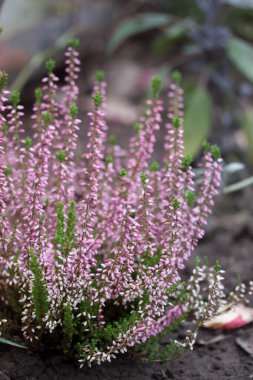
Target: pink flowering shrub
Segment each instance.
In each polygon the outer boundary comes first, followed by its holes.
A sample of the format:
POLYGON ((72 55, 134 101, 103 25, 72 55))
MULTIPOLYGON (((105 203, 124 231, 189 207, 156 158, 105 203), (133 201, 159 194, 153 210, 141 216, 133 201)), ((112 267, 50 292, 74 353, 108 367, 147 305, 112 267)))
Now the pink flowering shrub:
MULTIPOLYGON (((203 233, 205 225, 219 187, 221 174, 221 158, 217 147, 206 144, 201 166, 201 178, 196 185, 190 157, 184 157, 183 136, 183 93, 176 74, 169 88, 165 128, 162 119, 164 104, 158 97, 161 84, 159 77, 152 78, 152 99, 147 101, 144 115, 135 126, 136 133, 130 140, 128 152, 124 152, 116 143, 114 136, 107 140, 106 105, 106 84, 102 72, 98 72, 93 92, 93 110, 89 113, 88 142, 84 155, 77 155, 77 141, 81 122, 76 104, 78 93, 77 81, 80 63, 76 49, 77 40, 72 40, 66 52, 66 71, 65 84, 61 85, 53 72, 54 63, 51 59, 47 63, 48 74, 42 81, 42 87, 36 90, 36 99, 32 115, 33 138, 25 137, 23 127, 23 109, 17 92, 10 94, 5 89, 6 76, 1 74, 0 97, 0 299, 6 306, 0 329, 10 317, 17 322, 27 343, 35 349, 46 343, 47 348, 56 348, 77 355, 81 364, 108 360, 132 347, 142 345, 170 330, 198 305, 197 316, 198 326, 217 311, 217 301, 222 297, 221 272, 218 266, 209 269, 210 291, 206 302, 197 297, 200 283, 205 276, 203 269, 199 269, 187 284, 182 283, 181 271, 203 233), (157 132, 162 126, 165 130, 164 159, 161 164, 151 161, 157 132)), ((193 345, 196 330, 181 347, 193 345)))

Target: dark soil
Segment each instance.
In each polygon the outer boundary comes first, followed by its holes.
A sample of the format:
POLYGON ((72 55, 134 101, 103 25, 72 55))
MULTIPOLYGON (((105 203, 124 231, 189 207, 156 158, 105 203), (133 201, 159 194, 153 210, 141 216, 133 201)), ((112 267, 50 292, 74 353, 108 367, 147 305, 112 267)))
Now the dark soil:
MULTIPOLYGON (((0 380, 72 380, 84 379, 91 380, 129 380, 133 379, 144 380, 164 380, 168 379, 183 380, 194 379, 203 380, 230 379, 237 380, 253 378, 253 358, 239 347, 236 342, 236 338, 240 336, 246 339, 252 338, 253 334, 252 324, 239 330, 224 333, 202 330, 194 351, 187 353, 164 364, 156 363, 144 363, 135 358, 123 356, 109 364, 87 368, 80 371, 77 366, 58 355, 42 355, 26 352, 20 349, 0 345, 0 380), (207 342, 215 336, 223 334, 221 341, 204 345, 200 344, 203 340, 207 342)), ((232 289, 236 283, 238 276, 246 282, 252 279, 253 261, 252 257, 253 219, 250 212, 237 211, 242 198, 238 197, 228 197, 220 199, 216 214, 220 213, 210 220, 205 238, 201 243, 195 253, 202 257, 208 256, 211 264, 218 258, 226 272, 226 289, 232 289), (230 213, 220 212, 226 201, 230 206, 230 213)), ((190 272, 191 262, 185 272, 190 272)), ((179 339, 184 337, 179 334, 179 339)))

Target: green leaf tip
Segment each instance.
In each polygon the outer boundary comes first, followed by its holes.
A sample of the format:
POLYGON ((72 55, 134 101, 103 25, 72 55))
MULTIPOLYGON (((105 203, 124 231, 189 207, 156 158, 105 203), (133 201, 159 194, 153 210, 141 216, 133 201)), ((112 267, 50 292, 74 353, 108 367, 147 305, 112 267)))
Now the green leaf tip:
POLYGON ((110 145, 116 145, 117 141, 117 138, 113 133, 110 137, 109 135, 108 141, 110 145))
POLYGON ((15 90, 16 91, 13 91, 10 95, 10 99, 14 107, 16 107, 20 102, 20 92, 15 90))
POLYGON ((201 260, 199 256, 196 256, 194 260, 195 266, 200 266, 201 262, 201 260))
POLYGON ((105 72, 102 70, 98 70, 96 73, 96 80, 100 83, 104 81, 105 76, 105 72))
POLYGON ((28 150, 32 145, 32 139, 30 137, 26 137, 28 138, 25 138, 24 143, 25 146, 28 150))
POLYGON ((142 130, 143 127, 141 123, 137 122, 134 124, 134 130, 137 134, 138 133, 142 130))
POLYGON ((72 313, 71 307, 69 303, 68 303, 64 310, 63 327, 63 336, 64 350, 66 353, 69 349, 71 345, 74 333, 74 327, 72 313))
POLYGON ((204 140, 203 144, 203 148, 204 152, 208 152, 210 148, 210 142, 209 144, 208 140, 204 140))
POLYGON ((176 85, 180 85, 182 79, 182 75, 181 74, 178 70, 174 70, 171 75, 171 76, 172 83, 173 81, 176 85))
POLYGON ((152 96, 155 101, 159 96, 160 91, 162 86, 162 80, 160 76, 156 75, 154 75, 151 79, 151 84, 152 96))
POLYGON ((110 155, 109 155, 105 157, 105 160, 107 164, 114 162, 113 161, 113 157, 110 155))
POLYGON ((51 58, 47 60, 45 64, 45 66, 49 74, 52 73, 55 68, 56 64, 55 60, 54 60, 51 58))
POLYGON ((80 42, 80 40, 78 38, 74 37, 70 39, 69 38, 69 43, 67 44, 73 48, 77 48, 79 46, 80 42))
POLYGON ((60 150, 56 153, 56 157, 59 162, 63 163, 65 160, 66 156, 66 152, 64 150, 60 150))
POLYGON ((72 119, 75 119, 77 116, 78 112, 78 108, 76 104, 74 103, 72 103, 70 107, 70 114, 72 119))
POLYGON ((174 117, 172 121, 172 125, 176 128, 179 128, 181 123, 180 120, 181 119, 177 116, 175 117, 174 117))
POLYGON ((92 97, 95 107, 95 108, 99 108, 101 106, 103 99, 103 97, 101 93, 99 92, 101 91, 97 91, 93 97, 92 97))
POLYGON ((52 115, 47 111, 46 110, 43 114, 43 120, 46 125, 48 125, 52 120, 52 115))
POLYGON ((29 250, 30 258, 30 269, 34 276, 32 290, 33 300, 36 318, 39 323, 41 323, 43 318, 47 312, 49 307, 48 302, 47 296, 47 292, 41 269, 38 257, 35 255, 33 247, 29 250))
POLYGON ((192 163, 193 161, 193 159, 192 155, 187 155, 183 158, 182 163, 182 171, 187 171, 192 163))
POLYGON ((141 181, 143 185, 145 185, 147 180, 147 176, 143 171, 141 174, 141 181))
POLYGON ((8 79, 8 74, 6 72, 2 71, 0 71, 0 91, 1 91, 6 87, 8 79))
POLYGON ((150 169, 149 167, 150 171, 155 172, 159 170, 160 168, 160 164, 157 162, 155 161, 150 164, 150 169))
POLYGON ((219 159, 221 155, 220 149, 217 145, 213 145, 210 147, 210 151, 212 155, 212 157, 214 160, 218 160, 219 159))
POLYGON ((9 176, 11 173, 11 169, 9 167, 5 167, 3 170, 3 172, 5 176, 9 176))
POLYGON ((42 90, 39 86, 39 88, 35 89, 35 98, 37 103, 40 104, 41 104, 42 98, 43 92, 42 94, 42 90))
POLYGON ((219 272, 221 270, 221 266, 218 260, 217 259, 214 265, 214 268, 216 272, 219 272))
POLYGON ((180 205, 180 201, 176 198, 175 198, 172 203, 174 209, 180 208, 179 207, 180 205))
POLYGON ((127 176, 127 172, 125 168, 122 168, 119 173, 119 177, 121 178, 127 176))
POLYGON ((8 131, 9 127, 7 123, 3 123, 2 127, 2 131, 4 132, 8 131))
POLYGON ((196 199, 196 194, 192 191, 188 191, 186 195, 186 201, 189 206, 193 206, 194 203, 196 199))

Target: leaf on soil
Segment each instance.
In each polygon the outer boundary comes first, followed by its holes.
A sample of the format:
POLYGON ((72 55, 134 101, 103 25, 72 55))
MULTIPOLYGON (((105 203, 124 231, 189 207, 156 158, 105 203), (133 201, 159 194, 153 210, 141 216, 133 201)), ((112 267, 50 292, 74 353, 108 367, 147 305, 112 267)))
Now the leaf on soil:
POLYGON ((203 142, 208 136, 211 122, 212 108, 212 103, 211 98, 207 90, 203 86, 198 86, 193 92, 190 98, 190 102, 187 108, 185 117, 184 132, 185 154, 190 154, 194 156, 199 152, 202 146, 203 142))
POLYGON ((234 307, 228 310, 227 310, 206 322, 204 323, 204 327, 211 329, 217 329, 230 330, 239 328, 248 324, 252 322, 253 320, 253 308, 247 307, 243 304, 239 304, 234 307))
POLYGON ((246 332, 248 333, 244 335, 246 336, 238 337, 236 338, 236 342, 239 347, 240 347, 247 353, 251 356, 253 357, 253 333, 249 334, 249 332, 246 332))
POLYGON ((221 341, 228 338, 229 337, 223 334, 220 334, 216 336, 209 339, 201 339, 196 342, 200 345, 204 345, 205 346, 220 342, 221 341))
POLYGON ((253 81, 253 68, 252 64, 253 58, 253 46, 250 44, 238 38, 231 38, 227 46, 227 52, 228 56, 230 59, 241 73, 248 79, 252 81, 253 81))
POLYGON ((27 349, 29 349, 26 346, 13 342, 4 338, 1 338, 0 336, 0 343, 6 344, 9 345, 20 348, 27 349))

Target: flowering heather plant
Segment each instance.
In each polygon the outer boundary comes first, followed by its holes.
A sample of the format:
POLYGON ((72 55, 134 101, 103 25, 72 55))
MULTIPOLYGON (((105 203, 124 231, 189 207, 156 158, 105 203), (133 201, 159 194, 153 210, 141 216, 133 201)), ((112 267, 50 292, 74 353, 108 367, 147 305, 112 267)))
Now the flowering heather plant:
POLYGON ((102 72, 98 72, 93 92, 93 110, 89 114, 88 142, 85 154, 76 158, 78 133, 81 122, 76 104, 78 93, 77 81, 80 63, 76 49, 77 41, 72 39, 66 53, 66 70, 65 85, 60 85, 54 71, 54 63, 51 59, 46 64, 48 73, 35 93, 36 99, 32 116, 33 138, 25 137, 23 127, 23 109, 18 92, 10 94, 5 90, 6 74, 1 74, 0 95, 0 299, 6 306, 6 315, 0 314, 0 332, 3 336, 10 315, 20 326, 25 340, 34 350, 46 345, 77 356, 81 364, 107 361, 134 346, 148 351, 148 345, 165 332, 171 331, 188 313, 192 313, 198 322, 194 331, 188 335, 185 343, 167 347, 163 354, 165 358, 171 350, 193 346, 198 326, 216 313, 223 294, 221 271, 218 265, 213 268, 197 266, 189 282, 184 284, 180 273, 193 250, 204 233, 203 229, 219 188, 221 173, 221 159, 218 147, 206 144, 201 165, 201 180, 195 183, 191 156, 184 157, 183 136, 183 92, 179 85, 179 75, 175 74, 169 88, 165 129, 164 158, 162 165, 151 161, 156 139, 155 135, 162 125, 163 102, 159 98, 161 80, 155 76, 152 80, 152 98, 146 102, 145 114, 135 126, 136 134, 131 138, 128 151, 124 152, 116 143, 114 136, 107 140, 106 105, 106 83, 102 72), (199 293, 200 283, 206 278, 210 280, 206 302, 199 293))

